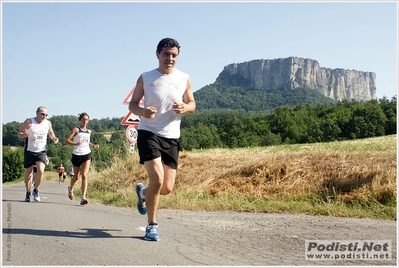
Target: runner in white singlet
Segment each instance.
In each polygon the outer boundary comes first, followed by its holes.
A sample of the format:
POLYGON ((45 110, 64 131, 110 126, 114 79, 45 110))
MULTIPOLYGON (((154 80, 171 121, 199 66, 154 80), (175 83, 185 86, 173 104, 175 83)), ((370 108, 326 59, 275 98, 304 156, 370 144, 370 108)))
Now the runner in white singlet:
POLYGON ((24 154, 24 166, 26 171, 25 180, 26 192, 25 201, 30 203, 31 191, 31 184, 33 170, 33 166, 36 165, 37 173, 34 177, 34 182, 33 197, 36 202, 40 201, 39 190, 40 185, 43 179, 44 170, 48 160, 46 154, 47 137, 49 136, 52 140, 54 144, 58 144, 58 139, 54 133, 51 122, 46 119, 48 115, 47 107, 41 106, 36 109, 36 117, 26 119, 22 125, 18 133, 18 137, 26 139, 24 154))
POLYGON ((189 75, 178 70, 174 67, 179 56, 180 46, 176 40, 171 38, 164 38, 158 43, 156 54, 158 61, 158 68, 142 74, 138 80, 129 105, 129 111, 142 117, 138 128, 138 137, 137 142, 140 159, 140 164, 144 165, 149 178, 148 188, 141 183, 136 186, 136 191, 138 199, 137 207, 141 215, 147 214, 147 225, 144 239, 155 241, 159 241, 158 226, 156 218, 160 196, 171 193, 174 187, 179 154, 180 136, 180 126, 182 114, 191 113, 195 111, 196 106, 193 94, 189 75), (140 101, 144 96, 144 107, 139 106, 140 101))
POLYGON ((87 129, 87 125, 89 121, 89 115, 85 112, 78 115, 78 119, 80 123, 79 127, 73 128, 63 143, 74 146, 71 160, 73 165, 73 176, 71 179, 70 185, 68 187, 68 196, 70 200, 74 199, 73 187, 79 178, 81 172, 82 174, 82 184, 81 188, 82 192, 82 195, 80 203, 82 205, 88 204, 87 196, 88 175, 90 164, 92 159, 90 146, 98 150, 99 146, 100 145, 91 143, 90 140, 91 130, 87 129), (71 140, 73 137, 73 141, 71 140))

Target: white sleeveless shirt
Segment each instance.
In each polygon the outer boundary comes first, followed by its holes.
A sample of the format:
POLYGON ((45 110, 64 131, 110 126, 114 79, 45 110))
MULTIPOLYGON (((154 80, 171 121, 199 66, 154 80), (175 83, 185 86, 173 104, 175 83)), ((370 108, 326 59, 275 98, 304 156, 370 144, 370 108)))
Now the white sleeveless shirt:
POLYGON ((90 145, 90 133, 88 129, 84 130, 83 131, 80 127, 76 127, 78 128, 78 134, 74 136, 74 142, 78 142, 83 139, 83 143, 77 146, 74 146, 73 153, 73 154, 78 155, 86 155, 90 153, 91 152, 90 145))
POLYGON ((162 74, 156 69, 153 70, 149 71, 142 74, 144 91, 144 107, 151 106, 155 107, 157 111, 154 118, 150 119, 141 117, 140 123, 138 127, 139 130, 146 130, 164 138, 175 139, 180 138, 180 132, 181 114, 176 114, 173 110, 172 106, 174 101, 183 102, 183 95, 187 88, 187 84, 189 77, 189 75, 176 69, 170 74, 162 74))
POLYGON ((29 135, 27 143, 27 151, 34 152, 41 152, 46 150, 47 138, 48 132, 50 127, 49 124, 49 120, 48 122, 46 118, 42 123, 39 124, 35 119, 36 118, 31 118, 32 123, 31 127, 28 130, 29 135))

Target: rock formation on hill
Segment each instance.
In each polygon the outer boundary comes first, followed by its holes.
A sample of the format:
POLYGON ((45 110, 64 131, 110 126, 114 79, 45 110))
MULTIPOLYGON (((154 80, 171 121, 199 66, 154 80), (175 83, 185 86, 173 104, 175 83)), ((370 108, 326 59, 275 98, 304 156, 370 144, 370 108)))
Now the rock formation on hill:
POLYGON ((376 98, 376 74, 372 72, 365 72, 353 70, 347 70, 339 68, 333 69, 321 67, 316 60, 293 57, 264 60, 254 60, 242 63, 236 63, 225 66, 223 73, 233 76, 238 76, 244 79, 251 88, 266 90, 279 89, 294 89, 299 87, 303 87, 317 90, 325 96, 341 101, 344 100, 350 100, 367 101, 376 98))

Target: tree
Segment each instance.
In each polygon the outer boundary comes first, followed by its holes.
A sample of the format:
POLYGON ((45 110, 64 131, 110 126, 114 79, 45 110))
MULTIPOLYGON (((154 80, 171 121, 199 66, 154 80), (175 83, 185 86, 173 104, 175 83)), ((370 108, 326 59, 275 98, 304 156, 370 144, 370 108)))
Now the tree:
POLYGON ((196 126, 192 126, 189 128, 182 129, 181 138, 181 146, 183 150, 201 149, 223 147, 223 143, 222 143, 218 134, 218 131, 216 126, 212 124, 209 126, 204 125, 203 123, 200 123, 196 126))
POLYGON ((299 142, 301 134, 300 128, 296 125, 302 123, 297 122, 293 112, 289 107, 285 106, 286 107, 280 107, 276 109, 274 114, 271 117, 271 122, 270 124, 272 133, 276 134, 280 134, 283 142, 286 143, 295 143, 299 142))
POLYGON ((381 107, 376 100, 372 100, 364 104, 358 103, 354 105, 352 110, 353 112, 352 117, 350 121, 350 128, 355 138, 364 138, 380 136, 385 135, 385 126, 387 120, 383 111, 381 107))
POLYGON ((2 125, 3 129, 3 135, 2 139, 3 145, 8 146, 22 146, 24 145, 24 141, 25 139, 18 138, 18 133, 20 128, 22 124, 15 121, 13 121, 13 122, 5 124, 2 125))
POLYGON ((379 100, 379 104, 381 107, 387 119, 385 127, 385 133, 386 135, 395 134, 397 133, 397 103, 396 96, 392 97, 392 101, 388 100, 385 96, 383 98, 379 100))
POLYGON ((25 170, 23 166, 23 149, 21 148, 15 149, 17 150, 13 150, 8 146, 3 146, 2 150, 3 158, 2 165, 3 165, 2 169, 3 183, 12 181, 20 179, 23 175, 25 170))

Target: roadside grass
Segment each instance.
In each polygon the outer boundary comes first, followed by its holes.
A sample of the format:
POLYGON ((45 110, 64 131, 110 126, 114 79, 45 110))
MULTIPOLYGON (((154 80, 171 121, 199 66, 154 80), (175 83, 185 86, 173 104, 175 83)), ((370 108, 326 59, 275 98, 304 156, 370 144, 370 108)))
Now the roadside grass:
MULTIPOLYGON (((397 135, 358 140, 325 143, 288 145, 235 149, 216 149, 187 151, 181 152, 174 191, 169 195, 161 197, 159 209, 169 209, 219 211, 241 211, 271 213, 301 213, 301 214, 397 220, 397 185, 396 181, 397 171, 397 135)), ((110 162, 108 168, 96 173, 92 167, 89 173, 88 197, 91 203, 99 203, 107 205, 136 209, 137 198, 135 192, 135 185, 140 182, 148 185, 146 173, 143 166, 139 164, 138 153, 128 153, 127 159, 122 159, 117 156, 110 162)), ((45 171, 45 180, 58 182, 58 172, 45 171)), ((74 188, 75 196, 80 199, 81 179, 74 188)), ((65 182, 65 186, 70 183, 69 175, 65 182)))
MULTIPOLYGON (((396 135, 359 140, 311 144, 303 144, 235 149, 213 149, 181 152, 174 191, 171 195, 161 197, 160 208, 191 210, 224 211, 244 211, 270 213, 298 213, 344 217, 371 218, 396 220, 397 185, 396 180, 397 169, 396 164, 396 135)), ((135 193, 135 185, 140 182, 147 184, 146 173, 142 165, 138 164, 138 156, 136 151, 128 155, 126 160, 115 157, 107 169, 100 172, 90 171, 89 180, 88 195, 91 201, 114 206, 135 208, 137 200, 135 193)))
MULTIPOLYGON (((51 171, 45 170, 44 175, 44 181, 49 181, 58 182, 58 172, 54 171, 51 171)), ((8 185, 13 184, 24 183, 25 173, 25 171, 23 177, 17 180, 16 180, 9 182, 3 182, 3 185, 8 185)), ((69 179, 70 177, 68 175, 68 179, 65 180, 65 183, 69 183, 69 179)))

